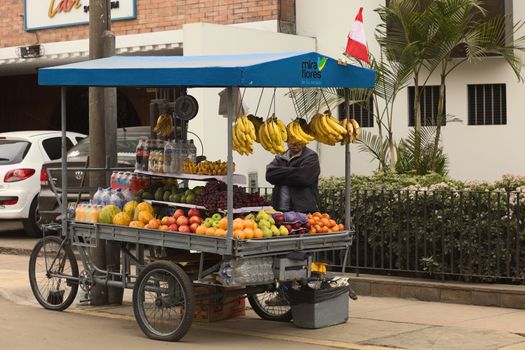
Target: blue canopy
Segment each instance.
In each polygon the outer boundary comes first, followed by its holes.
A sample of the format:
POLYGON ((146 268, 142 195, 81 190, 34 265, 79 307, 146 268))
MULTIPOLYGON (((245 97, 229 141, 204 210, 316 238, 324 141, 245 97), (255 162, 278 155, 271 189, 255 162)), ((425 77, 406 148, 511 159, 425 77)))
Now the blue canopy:
POLYGON ((46 68, 39 69, 38 80, 40 85, 72 86, 125 87, 174 87, 178 86, 197 87, 326 87, 349 88, 373 88, 375 83, 375 71, 351 65, 341 65, 334 59, 315 53, 294 52, 292 53, 277 53, 238 55, 183 56, 117 56, 46 68))

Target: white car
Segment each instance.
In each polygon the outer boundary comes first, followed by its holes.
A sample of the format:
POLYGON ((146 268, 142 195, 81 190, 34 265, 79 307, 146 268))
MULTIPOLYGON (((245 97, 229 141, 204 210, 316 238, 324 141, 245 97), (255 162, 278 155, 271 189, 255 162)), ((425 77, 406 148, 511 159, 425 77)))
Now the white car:
MULTIPOLYGON (((30 235, 40 235, 40 217, 38 211, 38 196, 41 186, 41 181, 47 181, 47 173, 42 170, 42 164, 48 161, 59 159, 61 155, 61 131, 21 131, 0 133, 0 220, 7 219, 23 219, 24 230, 30 235)), ((86 135, 72 132, 67 132, 67 143, 68 149, 86 137, 86 135)))

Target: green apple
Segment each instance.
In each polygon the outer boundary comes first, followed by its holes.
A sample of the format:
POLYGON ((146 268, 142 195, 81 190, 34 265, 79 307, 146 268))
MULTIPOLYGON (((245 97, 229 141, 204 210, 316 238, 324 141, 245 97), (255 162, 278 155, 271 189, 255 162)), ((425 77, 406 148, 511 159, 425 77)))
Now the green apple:
POLYGON ((212 227, 213 223, 213 220, 210 218, 206 218, 204 221, 204 225, 209 228, 212 227))
POLYGON ((214 220, 212 221, 220 221, 218 220, 222 219, 222 215, 220 213, 217 213, 213 214, 211 218, 214 220))
POLYGON ((216 228, 220 228, 220 222, 218 219, 217 221, 213 221, 212 224, 213 227, 216 228))
POLYGON ((273 224, 270 228, 271 230, 273 235, 276 236, 280 235, 280 230, 274 225, 273 224))
POLYGON ((268 228, 264 228, 262 229, 263 233, 263 237, 267 238, 272 237, 272 231, 268 228))
POLYGON ((264 219, 260 220, 258 224, 259 228, 263 229, 264 228, 270 229, 271 225, 270 222, 264 219))

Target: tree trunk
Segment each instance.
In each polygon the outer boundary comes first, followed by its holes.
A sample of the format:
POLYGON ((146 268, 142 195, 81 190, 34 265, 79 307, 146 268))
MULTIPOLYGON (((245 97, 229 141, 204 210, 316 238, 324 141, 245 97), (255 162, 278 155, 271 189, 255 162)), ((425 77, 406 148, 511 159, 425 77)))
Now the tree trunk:
POLYGON ((419 73, 416 69, 414 72, 414 106, 413 104, 414 112, 414 126, 415 144, 414 150, 415 168, 416 174, 420 174, 421 148, 421 122, 420 99, 421 93, 419 85, 419 73))
POLYGON ((431 170, 435 172, 436 170, 436 160, 440 142, 441 128, 443 123, 445 119, 444 110, 445 88, 446 75, 445 74, 446 65, 443 62, 443 68, 441 73, 440 86, 440 92, 438 106, 438 110, 436 132, 432 152, 431 166, 431 170))

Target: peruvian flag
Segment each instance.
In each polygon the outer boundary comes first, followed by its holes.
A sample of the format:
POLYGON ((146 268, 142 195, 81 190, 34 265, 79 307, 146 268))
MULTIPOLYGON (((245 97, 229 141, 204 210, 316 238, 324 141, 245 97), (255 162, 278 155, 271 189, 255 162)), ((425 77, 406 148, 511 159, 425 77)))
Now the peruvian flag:
POLYGON ((365 62, 369 64, 368 51, 366 41, 364 28, 362 14, 363 8, 361 7, 358 13, 352 26, 352 29, 348 37, 348 40, 345 52, 347 56, 352 56, 365 62))

